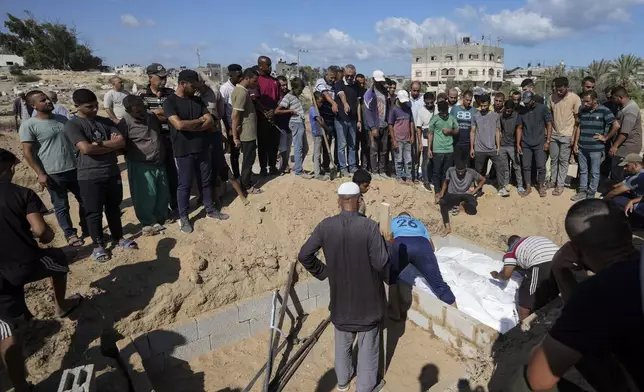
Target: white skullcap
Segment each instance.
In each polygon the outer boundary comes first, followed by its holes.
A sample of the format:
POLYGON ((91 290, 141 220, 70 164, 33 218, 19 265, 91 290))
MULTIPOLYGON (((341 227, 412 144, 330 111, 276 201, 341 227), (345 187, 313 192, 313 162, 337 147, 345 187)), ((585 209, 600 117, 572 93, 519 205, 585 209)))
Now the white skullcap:
POLYGON ((338 195, 341 196, 355 196, 360 194, 360 189, 358 185, 356 183, 352 182, 344 182, 338 189, 338 195))

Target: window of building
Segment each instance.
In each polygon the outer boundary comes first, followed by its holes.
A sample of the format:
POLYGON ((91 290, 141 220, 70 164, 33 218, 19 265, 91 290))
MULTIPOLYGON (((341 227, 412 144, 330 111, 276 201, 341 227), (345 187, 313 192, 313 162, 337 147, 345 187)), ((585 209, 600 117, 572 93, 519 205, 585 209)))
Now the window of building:
POLYGON ((456 74, 456 70, 454 68, 450 68, 448 74, 450 76, 455 76, 456 74))
POLYGON ((458 74, 459 76, 463 76, 463 69, 459 69, 458 74))
POLYGON ((432 61, 436 61, 436 56, 431 56, 430 60, 432 61))
POLYGON ((494 69, 490 68, 488 71, 488 75, 492 77, 494 76, 494 69))
POLYGON ((494 61, 495 58, 493 54, 490 54, 489 56, 489 60, 492 61, 494 61))
POLYGON ((478 70, 474 69, 470 69, 468 72, 468 76, 478 76, 479 72, 478 70))
POLYGON ((501 71, 497 71, 497 77, 501 77, 501 71))
POLYGON ((469 60, 477 60, 479 59, 479 55, 477 54, 470 54, 469 56, 469 60))
POLYGON ((415 76, 418 77, 422 77, 422 71, 418 70, 415 72, 415 76))
POLYGON ((416 61, 417 63, 421 61, 421 58, 420 57, 416 57, 416 61))
POLYGON ((435 71, 430 71, 430 76, 431 76, 435 77, 437 74, 437 72, 435 71))
POLYGON ((14 65, 14 62, 10 61, 7 61, 6 64, 7 66, 11 66, 14 65))
POLYGON ((446 55, 445 57, 445 61, 453 61, 453 56, 451 55, 446 55))
POLYGON ((499 57, 495 60, 499 63, 500 63, 504 60, 500 57, 499 57))
POLYGON ((484 68, 482 71, 482 76, 485 76, 486 72, 484 68))
POLYGON ((447 76, 449 72, 447 68, 445 68, 441 70, 441 76, 447 76))
POLYGON ((462 54, 463 53, 459 54, 459 60, 463 60, 464 59, 464 55, 462 54))

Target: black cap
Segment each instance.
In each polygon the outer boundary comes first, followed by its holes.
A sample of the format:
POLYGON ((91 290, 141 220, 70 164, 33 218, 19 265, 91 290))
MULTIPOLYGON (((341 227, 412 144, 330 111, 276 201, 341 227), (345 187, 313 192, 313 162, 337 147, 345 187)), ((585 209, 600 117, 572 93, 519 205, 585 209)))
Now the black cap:
POLYGON ((242 72, 242 66, 238 64, 230 64, 227 69, 228 69, 228 72, 233 72, 237 71, 238 72, 242 72))
POLYGON ((187 69, 181 71, 178 76, 178 82, 200 83, 200 81, 198 73, 193 70, 187 69))
POLYGON ((147 75, 157 75, 161 77, 165 77, 168 73, 164 66, 158 63, 153 63, 147 67, 146 70, 147 75))

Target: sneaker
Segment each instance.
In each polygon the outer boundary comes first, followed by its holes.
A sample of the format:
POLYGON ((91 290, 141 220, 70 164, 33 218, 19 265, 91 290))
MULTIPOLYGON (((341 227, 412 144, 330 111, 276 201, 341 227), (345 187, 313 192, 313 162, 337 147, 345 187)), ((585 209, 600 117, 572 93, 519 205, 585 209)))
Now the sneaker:
POLYGON ((330 179, 330 177, 326 175, 318 175, 313 178, 320 181, 329 181, 330 179))
POLYGON ((594 199, 595 197, 595 192, 591 193, 587 193, 586 198, 589 199, 594 199))
POLYGON ((583 200, 587 198, 587 194, 586 191, 579 191, 578 193, 573 196, 572 196, 570 200, 575 202, 583 200))
POLYGON ((338 384, 336 387, 336 390, 341 392, 348 391, 350 388, 350 383, 347 384, 342 386, 338 384))
POLYGON ((456 216, 460 214, 460 208, 457 206, 451 208, 450 213, 452 216, 456 216))
POLYGON ((208 213, 207 216, 208 219, 223 220, 221 221, 227 220, 229 219, 229 215, 221 212, 222 211, 213 211, 215 212, 208 213))
POLYGON ((517 188, 518 193, 523 193, 525 192, 525 188, 521 186, 517 188))
POLYGON ((158 223, 152 226, 152 227, 156 233, 158 233, 162 232, 166 230, 166 227, 158 223))
POLYGON ((269 170, 269 174, 272 175, 278 175, 282 173, 275 167, 271 167, 269 170))
POLYGON ((193 227, 188 218, 182 218, 178 220, 179 228, 180 226, 180 231, 184 233, 191 233, 194 231, 193 227))
POLYGON ((502 197, 509 197, 510 195, 510 193, 506 190, 508 189, 503 188, 498 191, 498 195, 502 197))
POLYGON ((556 188, 552 191, 552 195, 555 196, 559 196, 564 193, 564 188, 562 187, 554 187, 556 188))

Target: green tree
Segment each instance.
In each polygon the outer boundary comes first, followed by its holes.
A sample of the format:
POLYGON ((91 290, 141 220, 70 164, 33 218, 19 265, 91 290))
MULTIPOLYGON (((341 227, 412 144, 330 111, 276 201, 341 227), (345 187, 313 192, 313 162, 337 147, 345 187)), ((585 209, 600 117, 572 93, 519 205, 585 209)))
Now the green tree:
POLYGON ((79 42, 76 30, 65 25, 47 22, 39 23, 32 14, 26 11, 26 19, 21 19, 8 13, 8 19, 4 24, 8 32, 0 34, 0 46, 14 54, 23 57, 27 67, 45 69, 51 68, 60 69, 69 69, 79 71, 102 68, 102 58, 93 55, 90 47, 79 42))
POLYGON ((609 77, 611 72, 612 65, 610 61, 603 59, 591 62, 588 68, 588 75, 594 78, 597 84, 605 83, 609 77))
POLYGON ((617 85, 623 86, 627 88, 639 85, 642 79, 639 73, 643 67, 644 64, 641 58, 632 54, 623 54, 615 60, 613 62, 610 73, 611 82, 617 85))

